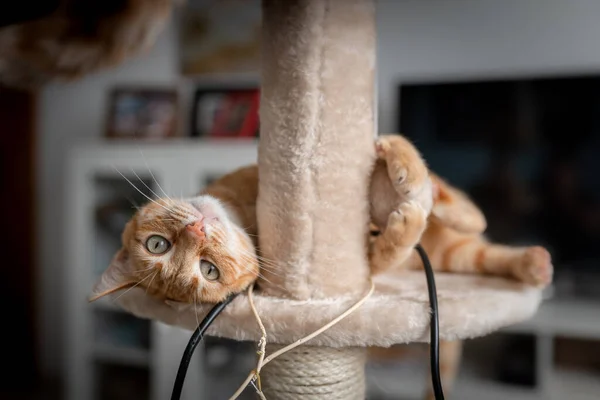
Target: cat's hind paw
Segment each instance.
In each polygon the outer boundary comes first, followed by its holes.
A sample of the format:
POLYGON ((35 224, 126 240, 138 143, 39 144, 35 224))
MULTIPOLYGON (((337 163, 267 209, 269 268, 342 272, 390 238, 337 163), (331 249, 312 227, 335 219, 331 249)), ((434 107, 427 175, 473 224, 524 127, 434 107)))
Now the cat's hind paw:
POLYGON ((521 262, 515 265, 514 273, 515 277, 525 283, 543 288, 552 282, 553 272, 553 267, 550 253, 544 248, 540 246, 533 246, 526 249, 525 250, 521 258, 521 262))

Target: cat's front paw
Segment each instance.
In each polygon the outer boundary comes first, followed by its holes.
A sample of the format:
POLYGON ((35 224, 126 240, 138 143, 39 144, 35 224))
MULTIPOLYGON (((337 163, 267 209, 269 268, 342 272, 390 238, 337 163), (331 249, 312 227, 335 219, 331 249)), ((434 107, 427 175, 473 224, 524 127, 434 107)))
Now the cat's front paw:
POLYGON ((417 200, 428 211, 430 210, 433 197, 433 190, 428 169, 423 159, 415 147, 405 137, 398 135, 385 135, 378 138, 375 143, 376 151, 378 158, 386 162, 389 177, 395 190, 403 199, 410 200, 417 200))
POLYGON ((411 247, 415 245, 419 242, 426 227, 428 213, 418 202, 410 201, 400 205, 399 209, 395 210, 389 215, 385 233, 389 241, 396 246, 411 247))
POLYGON ((521 257, 520 262, 515 265, 513 272, 516 278, 527 284, 540 287, 544 287, 552 282, 553 272, 553 267, 550 253, 544 248, 540 246, 533 246, 526 249, 521 257))

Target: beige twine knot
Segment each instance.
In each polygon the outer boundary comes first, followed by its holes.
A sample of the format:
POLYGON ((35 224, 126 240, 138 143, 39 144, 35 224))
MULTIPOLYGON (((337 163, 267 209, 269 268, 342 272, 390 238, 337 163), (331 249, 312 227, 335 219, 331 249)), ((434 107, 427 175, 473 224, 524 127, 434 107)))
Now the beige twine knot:
POLYGON ((365 389, 364 376, 363 372, 366 354, 364 348, 337 348, 302 346, 307 342, 341 321, 361 306, 374 292, 374 284, 371 280, 369 290, 362 298, 346 311, 322 327, 292 344, 285 346, 270 344, 269 349, 273 350, 266 359, 267 333, 253 302, 253 285, 248 288, 248 297, 251 309, 263 334, 259 342, 257 368, 250 373, 244 382, 229 400, 236 400, 249 384, 253 385, 259 397, 264 400, 268 394, 278 400, 299 399, 306 400, 327 398, 332 399, 358 400, 363 398, 365 389), (265 369, 266 380, 263 388, 260 375, 261 371, 267 364, 271 366, 265 369))

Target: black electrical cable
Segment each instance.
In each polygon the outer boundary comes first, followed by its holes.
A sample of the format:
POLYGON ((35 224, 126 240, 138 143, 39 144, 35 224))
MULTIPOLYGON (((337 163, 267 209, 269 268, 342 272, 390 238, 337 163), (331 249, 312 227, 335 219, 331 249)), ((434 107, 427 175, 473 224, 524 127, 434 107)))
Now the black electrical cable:
POLYGON ((431 377, 434 394, 436 400, 444 400, 444 398, 439 369, 439 327, 438 312, 437 295, 433 270, 429 259, 426 253, 420 244, 414 246, 422 260, 427 280, 430 308, 431 308, 430 329, 430 359, 431 377))
MULTIPOLYGON (((438 400, 444 400, 444 398, 439 369, 439 329, 438 312, 437 295, 433 270, 429 259, 426 253, 420 244, 414 246, 422 260, 426 276, 428 289, 429 301, 431 309, 430 328, 430 358, 431 376, 435 399, 438 400)), ((179 400, 181 395, 184 382, 188 367, 195 349, 202 339, 205 332, 214 320, 235 297, 238 294, 234 294, 222 302, 215 305, 199 325, 190 339, 183 354, 177 374, 172 393, 171 400, 179 400)))
POLYGON ((195 349, 202 339, 205 332, 214 320, 235 297, 238 294, 233 294, 225 300, 215 305, 205 317, 194 332, 184 351, 177 374, 172 393, 171 400, 179 400, 180 398, 184 382, 188 367, 195 349))

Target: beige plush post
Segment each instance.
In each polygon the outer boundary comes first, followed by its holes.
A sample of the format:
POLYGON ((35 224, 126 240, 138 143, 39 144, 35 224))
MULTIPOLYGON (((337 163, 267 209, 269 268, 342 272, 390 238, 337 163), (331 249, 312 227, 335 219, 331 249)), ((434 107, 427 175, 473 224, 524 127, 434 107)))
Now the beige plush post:
MULTIPOLYGON (((257 208, 261 250, 264 256, 285 266, 276 274, 270 274, 262 284, 267 293, 303 300, 338 296, 365 290, 369 274, 365 242, 369 216, 367 205, 370 172, 374 157, 374 115, 373 108, 375 45, 374 0, 263 0, 263 55, 261 116, 261 138, 259 148, 259 196, 257 208)), ((363 349, 335 350, 336 355, 329 354, 331 349, 307 348, 287 355, 287 360, 267 366, 264 371, 265 394, 274 400, 286 398, 325 398, 364 399, 363 349), (305 363, 308 368, 298 368, 305 363)))
POLYGON ((365 241, 369 218, 367 204, 370 171, 374 157, 373 95, 375 46, 374 27, 374 8, 372 0, 263 0, 263 62, 261 111, 261 138, 259 148, 259 196, 257 208, 261 250, 266 257, 284 264, 286 268, 277 275, 267 275, 268 279, 286 290, 263 283, 270 293, 301 299, 335 297, 344 293, 364 291, 368 276, 368 269, 365 241))

